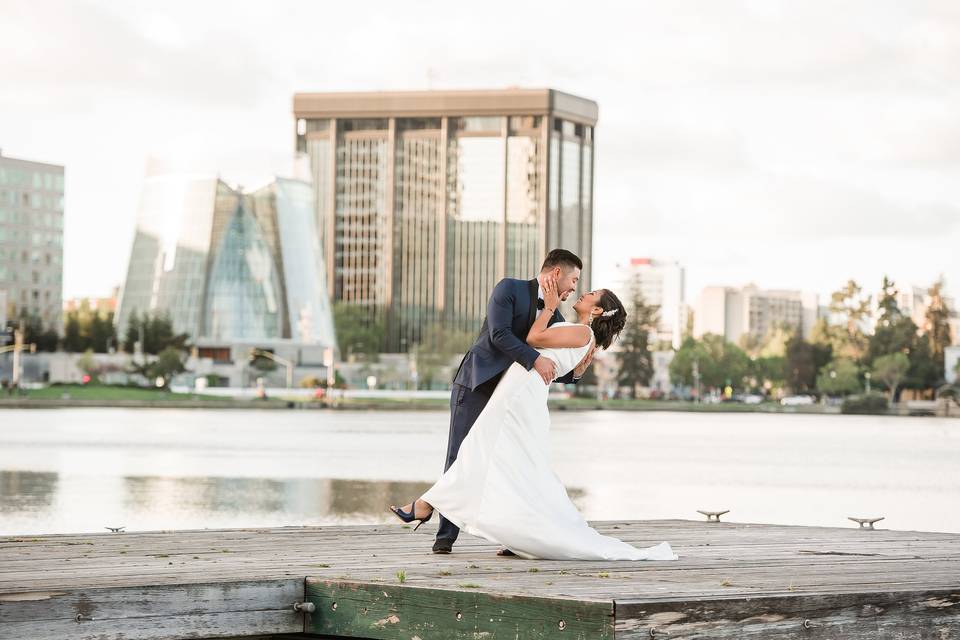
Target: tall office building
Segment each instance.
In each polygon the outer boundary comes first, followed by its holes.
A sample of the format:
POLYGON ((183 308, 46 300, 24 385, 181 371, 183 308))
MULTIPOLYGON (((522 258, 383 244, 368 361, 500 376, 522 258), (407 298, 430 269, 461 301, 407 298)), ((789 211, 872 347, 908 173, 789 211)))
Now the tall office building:
POLYGON ((225 345, 241 342, 289 340, 301 344, 336 346, 332 319, 314 217, 313 191, 309 183, 279 178, 254 192, 242 192, 213 177, 162 176, 146 179, 127 275, 121 294, 117 316, 118 332, 123 336, 132 313, 168 314, 177 333, 187 333, 193 341, 220 341, 225 345))
POLYGON ((803 337, 809 339, 819 313, 818 295, 788 290, 762 290, 752 284, 741 288, 711 286, 704 288, 699 297, 694 314, 694 336, 698 338, 708 333, 724 336, 729 342, 738 343, 741 337, 747 334, 756 339, 761 339, 774 329, 784 327, 799 331, 803 337))
POLYGON ((359 93, 307 93, 295 95, 296 149, 309 157, 315 190, 317 222, 326 261, 327 284, 334 301, 363 306, 371 319, 385 324, 385 351, 406 351, 439 325, 453 331, 476 332, 484 318, 487 299, 496 282, 503 277, 534 277, 547 250, 560 246, 578 254, 584 261, 580 290, 589 290, 592 252, 594 128, 598 106, 591 101, 552 90, 532 90, 359 93))
POLYGON ((64 170, 62 166, 7 157, 0 154, 0 291, 4 292, 4 312, 8 320, 15 320, 23 314, 39 317, 45 327, 62 332, 62 286, 64 191, 64 170))
POLYGON ((676 349, 680 347, 685 326, 686 312, 684 301, 684 269, 678 262, 643 258, 633 258, 626 264, 618 265, 619 275, 617 289, 623 303, 629 306, 634 292, 639 293, 646 304, 659 306, 659 319, 656 332, 652 337, 654 342, 668 342, 676 349))

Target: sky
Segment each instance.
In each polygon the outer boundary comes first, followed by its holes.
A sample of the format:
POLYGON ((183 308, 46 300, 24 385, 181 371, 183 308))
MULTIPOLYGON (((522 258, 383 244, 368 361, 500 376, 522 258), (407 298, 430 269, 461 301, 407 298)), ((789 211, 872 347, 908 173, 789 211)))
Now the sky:
POLYGON ((952 0, 659 1, 574 3, 304 2, 0 0, 0 147, 5 155, 66 165, 64 297, 104 296, 125 277, 141 188, 148 171, 198 171, 250 186, 291 172, 293 145, 292 95, 297 92, 549 87, 597 100, 594 286, 616 280, 616 265, 637 256, 677 260, 686 267, 686 299, 693 304, 703 286, 746 284, 818 292, 823 299, 852 277, 874 292, 885 273, 902 285, 928 285, 942 273, 953 296, 960 295, 960 4, 952 0))

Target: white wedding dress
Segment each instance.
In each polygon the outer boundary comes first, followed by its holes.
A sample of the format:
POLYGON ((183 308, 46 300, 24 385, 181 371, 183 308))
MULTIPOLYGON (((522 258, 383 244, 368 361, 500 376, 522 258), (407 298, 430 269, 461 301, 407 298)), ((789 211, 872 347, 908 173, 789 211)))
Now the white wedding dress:
MULTIPOLYGON (((637 548, 615 538, 602 535, 590 527, 570 500, 562 483, 551 468, 549 435, 550 421, 547 405, 548 387, 534 368, 529 371, 515 362, 504 374, 486 406, 462 443, 456 461, 421 498, 463 530, 504 546, 521 557, 533 559, 582 560, 677 560, 667 541, 647 548, 637 548)), ((537 349, 540 353, 556 363, 558 378, 572 370, 585 356, 595 340, 592 335, 589 344, 575 348, 537 349)), ((574 323, 555 323, 553 327, 570 325, 574 323)))

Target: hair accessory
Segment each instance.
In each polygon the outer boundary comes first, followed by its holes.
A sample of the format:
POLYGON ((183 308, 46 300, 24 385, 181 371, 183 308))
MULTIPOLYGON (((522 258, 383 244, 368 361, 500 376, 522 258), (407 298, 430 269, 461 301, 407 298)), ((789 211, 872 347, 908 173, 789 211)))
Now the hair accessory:
POLYGON ((618 308, 616 308, 606 311, 601 314, 604 317, 609 317, 614 315, 618 312, 618 308))

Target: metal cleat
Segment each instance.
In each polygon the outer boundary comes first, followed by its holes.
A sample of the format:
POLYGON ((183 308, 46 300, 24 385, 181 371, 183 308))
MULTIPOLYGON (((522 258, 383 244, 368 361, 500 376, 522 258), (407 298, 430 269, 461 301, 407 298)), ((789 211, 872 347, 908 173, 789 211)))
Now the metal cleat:
POLYGON ((874 523, 879 521, 884 520, 884 517, 872 518, 862 518, 848 517, 848 519, 859 524, 860 528, 874 530, 874 523))
POLYGON ((707 522, 720 522, 720 516, 729 513, 729 510, 717 511, 709 511, 699 510, 697 512, 707 516, 707 522))

